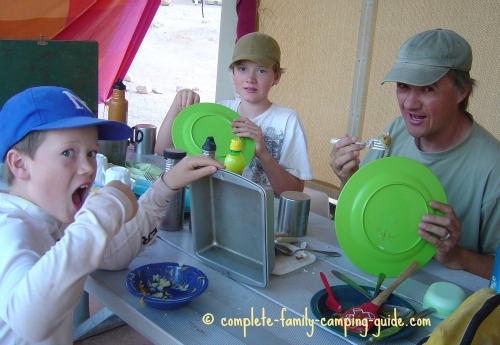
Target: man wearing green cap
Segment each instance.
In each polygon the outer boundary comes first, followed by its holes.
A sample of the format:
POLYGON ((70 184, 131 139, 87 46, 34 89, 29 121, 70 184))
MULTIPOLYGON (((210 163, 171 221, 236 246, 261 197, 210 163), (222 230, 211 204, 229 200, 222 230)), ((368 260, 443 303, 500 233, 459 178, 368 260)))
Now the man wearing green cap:
MULTIPOLYGON (((435 29, 418 33, 406 41, 399 50, 396 62, 383 81, 396 83, 396 95, 401 113, 383 132, 389 134, 392 142, 388 151, 388 156, 400 156, 413 159, 423 164, 433 171, 445 189, 448 205, 432 201, 429 207, 442 212, 443 216, 425 214, 418 226, 418 235, 438 249, 434 259, 451 269, 461 269, 486 278, 490 277, 493 267, 495 250, 500 241, 500 142, 491 134, 474 120, 471 114, 467 112, 468 101, 475 82, 470 76, 472 53, 469 43, 453 30, 435 29)), ((330 164, 343 186, 360 165, 359 154, 362 146, 355 144, 356 138, 345 135, 334 146, 330 156, 330 164)), ((360 166, 383 156, 383 151, 369 150, 360 166)))

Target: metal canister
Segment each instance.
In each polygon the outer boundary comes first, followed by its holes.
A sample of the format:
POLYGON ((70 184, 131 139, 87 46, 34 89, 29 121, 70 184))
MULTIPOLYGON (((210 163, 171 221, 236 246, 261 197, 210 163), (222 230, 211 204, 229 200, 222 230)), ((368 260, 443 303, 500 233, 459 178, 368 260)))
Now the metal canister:
MULTIPOLYGON (((179 231, 183 229, 184 221, 185 186, 177 191, 171 199, 167 207, 165 214, 163 215, 161 224, 159 228, 160 230, 169 231, 179 231)), ((164 150, 164 157, 166 161, 165 166, 165 170, 166 172, 172 169, 180 160, 186 156, 186 151, 173 148, 168 148, 164 150)))
POLYGON ((285 233, 290 237, 298 237, 305 236, 308 224, 308 220, 310 208, 310 196, 305 193, 294 191, 285 191, 280 195, 279 209, 275 233, 285 233))

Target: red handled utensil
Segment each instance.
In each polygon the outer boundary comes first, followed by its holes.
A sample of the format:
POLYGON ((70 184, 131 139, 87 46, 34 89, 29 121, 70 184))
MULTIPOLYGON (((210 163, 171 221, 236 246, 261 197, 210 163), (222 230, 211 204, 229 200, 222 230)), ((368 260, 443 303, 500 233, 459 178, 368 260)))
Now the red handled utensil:
POLYGON ((328 295, 326 302, 327 307, 331 309, 333 311, 337 313, 341 313, 342 311, 342 307, 335 298, 333 294, 333 292, 329 283, 326 277, 323 272, 319 272, 320 276, 326 291, 328 295))
POLYGON ((371 301, 358 306, 353 307, 347 311, 342 316, 345 324, 344 328, 351 332, 360 334, 364 334, 370 330, 374 325, 375 321, 378 317, 378 312, 380 307, 398 286, 418 268, 418 262, 414 261, 403 271, 399 275, 390 285, 371 301))

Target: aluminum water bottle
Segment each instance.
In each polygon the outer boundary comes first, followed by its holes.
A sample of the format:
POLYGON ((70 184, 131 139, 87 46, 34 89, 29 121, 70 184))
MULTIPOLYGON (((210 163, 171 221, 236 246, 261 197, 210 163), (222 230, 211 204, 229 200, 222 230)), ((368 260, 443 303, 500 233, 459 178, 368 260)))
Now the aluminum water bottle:
POLYGON ((500 293, 500 244, 499 244, 496 251, 496 254, 494 266, 491 278, 489 287, 496 291, 498 293, 500 293))
MULTIPOLYGON (((169 231, 179 231, 183 229, 184 221, 185 186, 177 191, 171 199, 167 207, 165 214, 163 215, 161 224, 159 228, 160 230, 169 231)), ((173 168, 176 163, 186 156, 186 151, 173 148, 168 148, 164 150, 164 157, 166 161, 165 166, 165 171, 167 172, 173 168)))
POLYGON ((216 144, 213 136, 208 136, 206 139, 206 140, 202 147, 202 153, 203 155, 211 157, 211 158, 215 158, 216 146, 216 144))
MULTIPOLYGON (((214 159, 216 158, 215 156, 216 148, 216 144, 213 136, 208 136, 205 142, 202 147, 202 155, 210 157, 214 159)), ((190 232, 192 233, 192 225, 191 214, 189 214, 189 222, 188 227, 190 232)), ((186 193, 189 193, 189 187, 186 188, 186 193)), ((189 198, 188 203, 191 202, 189 198)), ((190 194, 187 195, 190 196, 190 194)))

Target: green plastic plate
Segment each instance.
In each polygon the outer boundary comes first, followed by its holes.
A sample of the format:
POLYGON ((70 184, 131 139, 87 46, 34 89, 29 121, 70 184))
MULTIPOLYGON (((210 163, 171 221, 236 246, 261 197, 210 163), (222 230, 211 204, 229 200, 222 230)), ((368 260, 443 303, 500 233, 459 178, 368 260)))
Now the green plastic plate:
POLYGON ((429 169, 420 163, 411 159, 400 157, 385 157, 372 162, 358 170, 345 185, 339 197, 335 215, 335 227, 338 240, 347 257, 360 269, 372 275, 378 275, 381 271, 389 277, 395 277, 413 261, 418 261, 420 267, 429 261, 436 252, 435 248, 418 235, 418 226, 423 214, 441 214, 429 206, 430 199, 447 204, 445 192, 439 180, 429 169))
MULTIPOLYGON (((213 136, 216 144, 216 151, 215 155, 218 160, 223 163, 226 156, 230 151, 229 149, 231 140, 238 138, 232 131, 231 122, 236 118, 240 117, 239 114, 224 106, 213 103, 198 103, 187 107, 178 114, 173 123, 172 130, 172 137, 175 147, 186 151, 188 155, 200 155, 202 152, 202 147, 208 136, 213 136)), ((243 144, 242 153, 246 166, 254 156, 255 146, 253 139, 249 138, 240 138, 243 144)))

